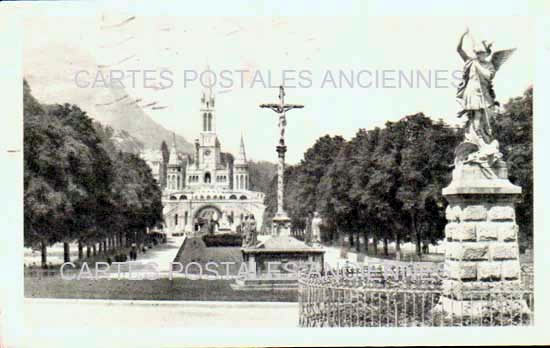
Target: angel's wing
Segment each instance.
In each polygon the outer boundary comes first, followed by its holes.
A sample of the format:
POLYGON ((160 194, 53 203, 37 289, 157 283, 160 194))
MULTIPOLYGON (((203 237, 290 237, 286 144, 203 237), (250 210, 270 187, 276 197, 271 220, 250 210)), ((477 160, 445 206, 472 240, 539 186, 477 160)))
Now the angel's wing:
POLYGON ((503 50, 494 52, 491 57, 491 61, 494 67, 495 67, 495 71, 498 71, 501 65, 506 61, 507 61, 516 49, 514 47, 513 49, 503 50))

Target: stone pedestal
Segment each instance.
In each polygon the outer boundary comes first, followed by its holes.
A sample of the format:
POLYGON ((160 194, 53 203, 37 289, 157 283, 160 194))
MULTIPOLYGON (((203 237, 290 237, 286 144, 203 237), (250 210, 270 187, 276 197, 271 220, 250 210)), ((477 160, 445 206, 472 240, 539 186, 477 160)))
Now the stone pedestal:
MULTIPOLYGON (((495 308, 495 301, 500 291, 509 291, 520 290, 521 274, 519 258, 518 229, 515 219, 515 202, 520 198, 521 188, 510 183, 505 172, 500 172, 498 178, 490 179, 485 178, 479 169, 471 165, 454 171, 452 184, 442 191, 449 204, 446 211, 447 224, 445 230, 445 271, 446 277, 443 282, 442 296, 435 311, 441 311, 446 315, 479 317, 490 308, 495 308)), ((525 301, 512 298, 511 302, 504 305, 509 308, 514 306, 523 312, 528 310, 525 301)))
POLYGON ((280 213, 276 213, 276 214, 272 220, 273 228, 273 234, 274 236, 278 236, 287 237, 291 235, 291 219, 287 216, 285 212, 284 211, 280 213))
POLYGON ((243 261, 247 264, 248 271, 246 275, 239 278, 230 286, 236 290, 289 290, 297 288, 299 276, 301 272, 322 272, 324 264, 324 249, 311 247, 291 236, 274 236, 252 248, 242 248, 243 261))

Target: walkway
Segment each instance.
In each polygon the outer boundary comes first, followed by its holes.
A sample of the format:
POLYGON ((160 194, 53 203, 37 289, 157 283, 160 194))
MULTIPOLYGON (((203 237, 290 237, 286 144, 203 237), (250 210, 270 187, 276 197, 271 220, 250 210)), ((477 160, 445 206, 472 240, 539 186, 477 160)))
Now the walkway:
POLYGON ((173 262, 185 238, 183 235, 178 237, 167 237, 167 243, 158 245, 146 251, 146 253, 139 253, 138 255, 137 262, 145 263, 149 262, 153 262, 157 263, 159 267, 159 271, 163 273, 168 272, 170 268, 170 263, 173 262))

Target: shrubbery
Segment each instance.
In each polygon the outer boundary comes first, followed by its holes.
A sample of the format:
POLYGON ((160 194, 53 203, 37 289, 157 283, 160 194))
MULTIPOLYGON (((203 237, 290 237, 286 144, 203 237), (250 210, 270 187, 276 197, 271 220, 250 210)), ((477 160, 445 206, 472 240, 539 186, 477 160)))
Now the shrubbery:
POLYGON ((227 234, 207 235, 203 236, 202 238, 207 247, 241 247, 243 238, 241 235, 233 234, 225 233, 227 234))

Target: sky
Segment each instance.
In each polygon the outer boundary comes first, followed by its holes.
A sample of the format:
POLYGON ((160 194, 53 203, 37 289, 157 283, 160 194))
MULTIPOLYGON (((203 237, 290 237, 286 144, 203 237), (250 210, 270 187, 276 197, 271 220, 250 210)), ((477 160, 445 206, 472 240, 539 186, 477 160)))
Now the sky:
MULTIPOLYGON (((286 75, 286 102, 305 105, 303 109, 289 111, 287 118, 287 162, 296 164, 316 139, 326 134, 343 136, 349 140, 360 128, 369 129, 420 111, 435 119, 441 118, 450 124, 460 124, 456 116, 455 86, 463 64, 455 50, 459 37, 467 26, 477 41, 486 40, 494 42, 494 50, 517 48, 513 56, 498 71, 494 82, 497 99, 503 102, 522 93, 534 80, 534 42, 531 23, 527 17, 508 17, 350 16, 231 17, 215 16, 182 16, 175 10, 172 16, 135 9, 107 10, 70 17, 65 14, 30 18, 25 25, 24 56, 55 54, 47 47, 75 47, 92 55, 103 73, 113 71, 127 77, 123 82, 129 94, 143 105, 157 103, 144 109, 158 123, 192 141, 200 132, 200 97, 204 83, 185 79, 210 69, 216 76, 216 127, 224 151, 238 153, 240 134, 244 136, 248 159, 276 161, 277 119, 272 111, 258 108, 260 103, 277 102, 278 91, 275 87, 281 84, 283 71, 286 75), (219 80, 224 69, 235 85, 231 88, 224 88, 219 80), (131 83, 131 70, 137 70, 135 84, 131 83), (339 84, 338 77, 342 72, 348 79, 339 84), (170 88, 157 89, 161 82, 170 88), (153 79, 143 83, 144 74, 153 79), (337 83, 326 80, 329 73, 337 83)), ((71 97, 71 90, 59 92, 52 86, 41 91, 33 88, 33 93, 48 99, 71 97)), ((92 84, 99 69, 87 67, 78 82, 92 84)), ((73 80, 79 66, 57 69, 73 80)), ((50 63, 50 67, 67 64, 73 51, 68 49, 66 60, 50 63)), ((25 74, 44 67, 26 63, 25 74)), ((472 46, 468 37, 465 41, 466 50, 472 46)), ((94 87, 101 88, 101 80, 94 87)))

